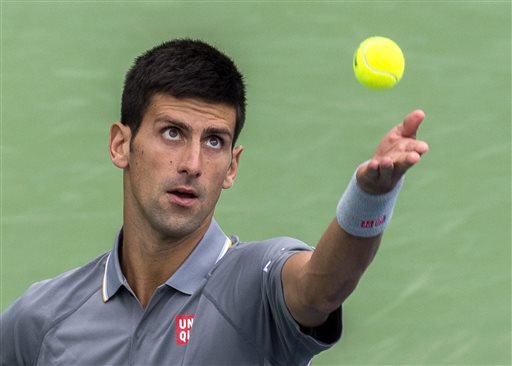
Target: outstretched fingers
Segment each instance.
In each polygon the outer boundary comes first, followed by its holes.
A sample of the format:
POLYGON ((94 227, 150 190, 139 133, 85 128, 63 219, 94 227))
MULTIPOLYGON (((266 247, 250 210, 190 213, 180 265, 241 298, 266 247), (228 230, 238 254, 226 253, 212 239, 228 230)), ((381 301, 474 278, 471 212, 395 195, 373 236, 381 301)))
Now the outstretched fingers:
POLYGON ((416 139, 416 134, 419 127, 425 118, 425 113, 421 110, 415 110, 407 115, 402 122, 390 131, 379 144, 372 159, 361 167, 358 172, 358 181, 365 191, 378 194, 387 192, 392 189, 409 168, 417 164, 421 159, 423 154, 428 153, 429 147, 427 143, 416 139))

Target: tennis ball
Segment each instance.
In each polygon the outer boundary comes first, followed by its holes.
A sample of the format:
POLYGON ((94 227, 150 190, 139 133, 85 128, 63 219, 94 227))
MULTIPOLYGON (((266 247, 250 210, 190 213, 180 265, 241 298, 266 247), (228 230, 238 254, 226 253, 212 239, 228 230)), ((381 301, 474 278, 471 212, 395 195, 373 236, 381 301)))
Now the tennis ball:
POLYGON ((404 56, 401 49, 395 42, 390 39, 385 37, 376 36, 368 38, 361 43, 355 53, 353 67, 356 79, 363 85, 371 89, 387 89, 392 87, 400 81, 403 75, 405 66, 404 56))

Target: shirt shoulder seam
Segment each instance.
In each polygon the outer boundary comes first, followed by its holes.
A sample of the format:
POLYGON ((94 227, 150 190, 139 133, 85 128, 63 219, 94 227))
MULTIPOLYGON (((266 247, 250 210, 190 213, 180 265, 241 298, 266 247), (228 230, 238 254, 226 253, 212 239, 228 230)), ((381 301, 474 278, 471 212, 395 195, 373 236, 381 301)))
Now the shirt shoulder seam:
POLYGON ((84 299, 76 306, 57 318, 52 322, 48 326, 48 327, 43 333, 40 344, 39 349, 37 353, 36 361, 36 365, 39 360, 42 348, 42 347, 49 332, 57 326, 83 306, 86 302, 100 290, 101 290, 101 286, 96 286, 91 293, 84 297, 84 299))

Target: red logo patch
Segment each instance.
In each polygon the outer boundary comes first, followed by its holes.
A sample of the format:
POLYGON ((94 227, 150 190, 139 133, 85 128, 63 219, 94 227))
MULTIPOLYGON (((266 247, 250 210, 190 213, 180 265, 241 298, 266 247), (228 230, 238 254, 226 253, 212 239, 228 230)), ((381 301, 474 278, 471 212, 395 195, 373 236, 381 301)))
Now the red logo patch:
POLYGON ((176 341, 177 345, 187 345, 190 338, 190 333, 193 325, 194 315, 180 315, 176 317, 175 321, 176 331, 176 341))

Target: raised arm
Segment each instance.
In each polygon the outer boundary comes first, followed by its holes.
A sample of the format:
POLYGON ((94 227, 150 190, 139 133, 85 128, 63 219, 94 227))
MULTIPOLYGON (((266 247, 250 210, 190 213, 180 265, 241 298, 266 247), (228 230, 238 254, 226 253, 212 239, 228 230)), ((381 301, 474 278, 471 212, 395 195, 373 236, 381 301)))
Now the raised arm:
MULTIPOLYGON (((298 323, 309 328, 323 324, 330 313, 337 309, 352 292, 376 253, 383 234, 374 228, 390 218, 383 215, 379 218, 380 222, 356 217, 361 212, 353 212, 353 207, 359 203, 359 196, 354 196, 354 189, 360 190, 359 195, 367 196, 371 203, 373 199, 388 201, 395 199, 402 178, 406 171, 420 161, 423 154, 428 153, 428 146, 425 142, 416 139, 416 133, 425 116, 422 110, 416 110, 406 116, 403 122, 393 128, 380 142, 371 160, 361 165, 356 171, 355 180, 345 194, 338 207, 337 217, 330 224, 319 241, 314 252, 302 252, 294 255, 285 263, 282 276, 283 287, 286 303, 292 315, 298 323)), ((372 210, 372 206, 365 203, 362 206, 372 210)))

